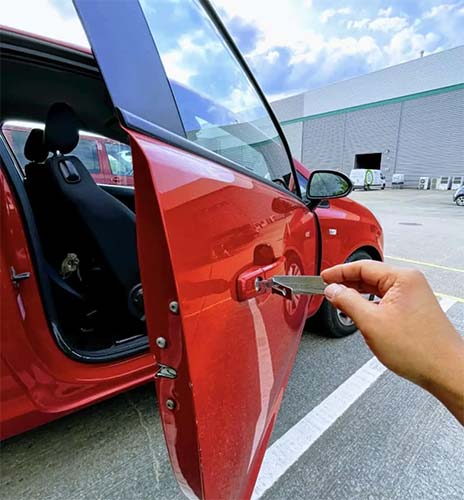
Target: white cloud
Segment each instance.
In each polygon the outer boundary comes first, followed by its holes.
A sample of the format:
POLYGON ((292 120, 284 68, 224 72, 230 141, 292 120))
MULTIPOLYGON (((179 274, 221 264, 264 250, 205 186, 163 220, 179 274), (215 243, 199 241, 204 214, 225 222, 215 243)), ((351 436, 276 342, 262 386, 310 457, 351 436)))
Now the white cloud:
POLYGON ((271 50, 265 55, 266 61, 272 64, 276 62, 279 58, 280 57, 279 52, 275 50, 271 50))
POLYGON ((348 29, 362 29, 367 27, 371 21, 371 19, 367 18, 362 18, 364 19, 356 20, 351 20, 347 21, 346 25, 348 29))
POLYGON ((351 20, 347 21, 346 26, 349 29, 367 29, 371 31, 377 31, 386 33, 391 32, 395 32, 399 31, 408 26, 408 20, 404 17, 379 17, 374 19, 365 18, 357 20, 351 20))
POLYGON ((388 65, 398 64, 419 57, 422 50, 427 53, 431 53, 436 51, 437 42, 439 41, 439 36, 435 33, 430 32, 423 34, 416 32, 413 27, 408 27, 395 34, 392 38, 389 44, 384 50, 388 57, 388 65))
POLYGON ((352 13, 351 8, 347 7, 336 9, 330 8, 325 10, 320 14, 319 19, 321 23, 326 24, 331 18, 336 16, 339 15, 348 15, 352 13))
POLYGON ((213 0, 214 5, 223 9, 228 17, 238 17, 252 24, 255 28, 261 32, 261 38, 259 42, 260 49, 268 48, 281 45, 291 46, 304 36, 304 34, 313 23, 315 18, 315 14, 312 9, 302 9, 301 1, 297 1, 277 2, 265 0, 213 0))
POLYGON ((383 17, 390 17, 392 13, 392 6, 388 6, 390 7, 383 9, 379 9, 378 14, 378 16, 383 17))
POLYGON ((344 7, 346 8, 342 8, 338 9, 337 13, 341 15, 348 15, 352 13, 352 9, 349 7, 344 7))
POLYGON ((2 5, 0 23, 4 25, 27 31, 51 38, 62 40, 82 46, 89 47, 88 41, 77 15, 73 9, 74 15, 67 16, 63 16, 55 5, 49 0, 13 0, 2 5))
MULTIPOLYGON (((343 3, 343 8, 328 2, 315 2, 311 0, 286 0, 281 2, 265 0, 213 0, 225 22, 235 17, 240 19, 253 35, 246 54, 265 88, 272 88, 272 92, 303 90, 315 85, 324 85, 346 75, 352 76, 358 72, 370 71, 418 57, 421 50, 430 53, 464 43, 463 24, 464 0, 436 0, 429 2, 417 2, 413 10, 407 2, 402 3, 382 2, 382 8, 374 2, 364 2, 359 9, 356 3, 343 3)), ((80 45, 89 46, 78 18, 68 3, 61 0, 12 0, 3 4, 0 13, 0 23, 80 45)), ((174 51, 165 56, 171 73, 176 75, 178 80, 189 81, 195 69, 184 63, 202 47, 186 38, 181 43, 182 51, 174 51)))
POLYGON ((368 25, 369 30, 375 31, 388 32, 395 32, 399 31, 408 26, 407 18, 401 17, 379 17, 379 18, 372 20, 368 25))
POLYGON ((331 17, 335 16, 336 12, 335 9, 326 9, 320 14, 319 19, 323 24, 327 23, 330 19, 331 17))
POLYGON ((442 5, 434 6, 423 15, 424 20, 425 19, 429 19, 437 17, 447 13, 455 9, 458 6, 455 4, 440 4, 442 5))

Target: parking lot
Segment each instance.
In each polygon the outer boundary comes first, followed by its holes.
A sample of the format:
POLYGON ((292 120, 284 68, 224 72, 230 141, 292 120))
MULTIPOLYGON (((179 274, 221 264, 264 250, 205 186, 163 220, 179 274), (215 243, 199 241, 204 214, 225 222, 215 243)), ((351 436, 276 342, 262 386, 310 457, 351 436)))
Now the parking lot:
MULTIPOLYGON (((269 499, 317 499, 390 498, 407 499, 464 498, 464 433, 459 425, 436 400, 416 387, 390 373, 377 363, 358 334, 344 339, 328 339, 313 332, 309 324, 302 341, 254 496, 269 499), (277 460, 278 453, 285 455, 283 460, 277 460)), ((84 498, 119 499, 168 499, 183 498, 173 478, 162 433, 153 386, 147 385, 7 441, 2 446, 1 490, 3 499, 73 499, 84 498)), ((352 193, 352 197, 370 207, 384 227, 386 261, 396 265, 417 267, 425 273, 448 315, 459 331, 464 335, 464 230, 464 209, 453 204, 450 191, 388 190, 352 193)))

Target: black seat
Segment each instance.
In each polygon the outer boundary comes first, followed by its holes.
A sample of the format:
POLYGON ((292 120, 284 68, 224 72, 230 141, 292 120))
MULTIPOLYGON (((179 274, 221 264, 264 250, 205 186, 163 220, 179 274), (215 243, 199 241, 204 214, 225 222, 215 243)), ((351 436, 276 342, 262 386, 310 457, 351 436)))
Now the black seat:
MULTIPOLYGON (((46 168, 43 162, 47 159, 49 152, 44 139, 44 131, 40 129, 32 129, 25 143, 24 150, 24 156, 28 159, 30 163, 26 164, 24 168, 26 177, 24 183, 27 194, 32 207, 37 224, 45 232, 48 226, 47 222, 51 214, 49 213, 51 206, 43 201, 50 198, 49 185, 47 181, 46 168)), ((43 234, 43 241, 48 241, 47 235, 43 234)))
MULTIPOLYGON (((30 163, 26 164, 24 168, 26 176, 25 183, 26 190, 31 189, 29 196, 35 196, 36 192, 34 188, 42 183, 44 166, 43 163, 46 159, 49 153, 44 141, 44 132, 40 129, 32 129, 25 143, 24 150, 24 155, 30 163)), ((38 193, 41 190, 37 190, 38 193)))
POLYGON ((107 296, 105 302, 113 304, 115 315, 121 314, 120 308, 124 305, 136 318, 143 319, 143 310, 140 306, 141 300, 141 290, 137 254, 135 220, 135 214, 115 198, 99 187, 78 157, 67 155, 77 146, 79 139, 79 121, 71 107, 64 103, 56 103, 50 108, 46 118, 45 137, 45 146, 53 155, 45 161, 40 173, 32 179, 33 191, 45 185, 46 198, 42 197, 40 204, 47 207, 47 228, 42 227, 48 238, 48 246, 49 260, 58 270, 65 257, 71 253, 76 254, 81 262, 101 265, 104 271, 104 275, 109 276, 108 283, 102 289, 107 296))
POLYGON ((48 149, 45 143, 44 138, 44 134, 43 130, 39 129, 32 129, 25 143, 24 150, 24 156, 31 162, 25 166, 26 176, 28 175, 28 171, 32 168, 37 164, 41 164, 45 161, 48 156, 48 149))

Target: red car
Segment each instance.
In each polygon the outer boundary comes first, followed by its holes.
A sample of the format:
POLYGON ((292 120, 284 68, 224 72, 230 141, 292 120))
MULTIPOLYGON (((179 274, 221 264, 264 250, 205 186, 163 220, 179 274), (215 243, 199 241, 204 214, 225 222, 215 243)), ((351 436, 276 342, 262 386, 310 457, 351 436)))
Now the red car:
POLYGON ((209 3, 188 0, 114 3, 75 1, 93 52, 8 29, 1 30, 1 123, 13 120, 44 123, 45 129, 33 128, 24 144, 25 168, 3 133, 0 141, 1 237, 1 427, 3 439, 50 421, 154 378, 168 450, 179 485, 188 495, 206 498, 247 498, 251 494, 293 362, 305 320, 319 311, 328 322, 340 319, 318 296, 285 297, 256 288, 256 280, 279 274, 318 274, 321 268, 359 256, 382 259, 382 232, 372 213, 350 199, 330 200, 349 193, 350 180, 337 172, 315 171, 310 174, 290 157, 288 146, 278 123, 249 69, 209 3), (130 148, 135 187, 95 182, 79 149, 79 130, 86 130, 130 148))
MULTIPOLYGON (((96 182, 101 185, 114 185, 133 186, 133 167, 130 147, 126 144, 95 134, 85 133, 79 133, 79 143, 73 151, 74 155, 79 157, 96 182)), ((2 127, 3 134, 14 154, 19 165, 24 172, 25 167, 29 162, 24 155, 24 147, 30 133, 33 128, 45 129, 43 123, 12 122, 5 122, 2 127)))

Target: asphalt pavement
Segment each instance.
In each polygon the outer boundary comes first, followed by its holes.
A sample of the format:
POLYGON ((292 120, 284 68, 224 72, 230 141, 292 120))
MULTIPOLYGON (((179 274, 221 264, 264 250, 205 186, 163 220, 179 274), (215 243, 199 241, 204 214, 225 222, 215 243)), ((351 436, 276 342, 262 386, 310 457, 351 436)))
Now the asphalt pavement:
MULTIPOLYGON (((295 364, 271 440, 269 452, 323 406, 326 413, 337 410, 337 414, 325 416, 329 423, 293 461, 291 447, 287 452, 291 465, 280 472, 272 463, 265 467, 275 474, 272 484, 260 497, 267 499, 464 499, 464 431, 440 403, 423 391, 386 370, 377 373, 366 389, 342 411, 329 403, 366 365, 372 357, 359 334, 343 339, 330 339, 320 336, 309 324, 303 336, 295 364)), ((0 489, 2 499, 155 499, 159 500, 183 498, 174 480, 164 443, 153 386, 146 385, 4 442, 2 446, 0 489)), ((417 267, 425 273, 446 307, 448 316, 464 336, 464 209, 452 204, 450 192, 425 192, 410 190, 357 192, 351 196, 372 209, 385 229, 385 252, 391 264, 417 267)))

